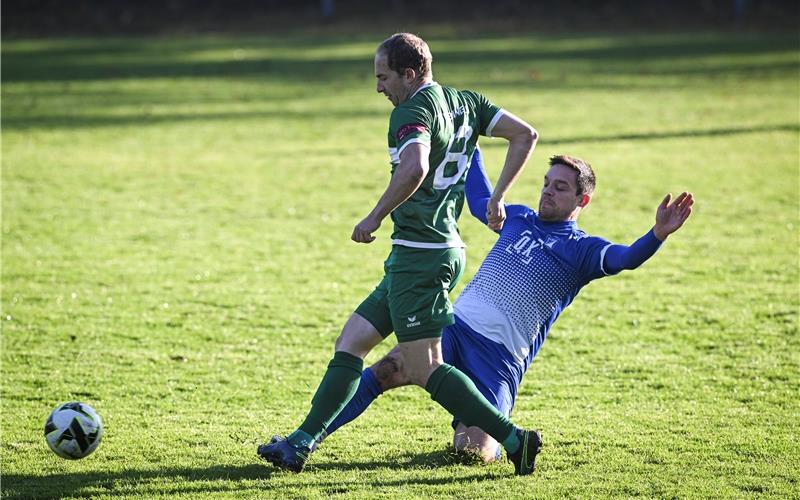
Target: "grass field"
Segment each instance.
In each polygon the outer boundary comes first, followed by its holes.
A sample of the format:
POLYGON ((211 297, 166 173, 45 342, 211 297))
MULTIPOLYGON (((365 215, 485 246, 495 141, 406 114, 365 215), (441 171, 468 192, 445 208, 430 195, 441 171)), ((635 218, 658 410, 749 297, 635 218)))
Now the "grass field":
MULTIPOLYGON (((537 127, 541 143, 507 201, 534 204, 548 155, 565 152, 590 159, 598 174, 598 193, 580 225, 590 233, 628 244, 651 227, 656 205, 666 191, 692 190, 698 202, 692 219, 641 269, 588 286, 558 322, 523 384, 514 420, 542 430, 546 442, 535 475, 518 479, 509 464, 465 464, 450 452, 449 416, 421 390, 407 387, 383 396, 358 420, 329 439, 302 475, 280 472, 259 462, 254 448, 273 434, 290 432, 302 419, 344 319, 379 279, 391 229, 385 224, 372 246, 350 243, 351 228, 372 206, 387 182, 386 127, 391 104, 373 91, 372 51, 388 33, 315 36, 5 40, 2 49, 2 497, 31 497, 427 498, 694 497, 800 497, 800 362, 798 260, 800 213, 800 44, 795 36, 715 33, 557 36, 469 34, 433 29, 427 32, 438 82, 478 90, 537 127), (106 435, 95 455, 76 463, 59 459, 47 449, 42 430, 46 416, 55 405, 72 399, 91 403, 105 419, 106 435)), ((461 220, 472 275, 491 244, 493 234, 467 215, 461 220)), ((482 142, 490 173, 496 177, 504 154, 503 140, 482 142)), ((387 344, 367 358, 370 363, 391 347, 387 344)))

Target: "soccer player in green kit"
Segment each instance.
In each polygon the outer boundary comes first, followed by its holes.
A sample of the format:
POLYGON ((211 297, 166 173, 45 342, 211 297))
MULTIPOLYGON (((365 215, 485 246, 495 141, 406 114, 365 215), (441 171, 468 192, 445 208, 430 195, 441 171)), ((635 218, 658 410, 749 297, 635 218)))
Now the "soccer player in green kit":
POLYGON ((385 277, 349 318, 335 344, 335 353, 313 398, 311 410, 298 429, 285 438, 277 436, 257 449, 260 456, 278 467, 300 472, 328 426, 357 391, 366 354, 394 331, 412 383, 425 388, 434 400, 467 425, 481 428, 505 447, 518 475, 531 474, 542 441, 538 432, 519 429, 485 399, 470 379, 459 370, 443 362, 440 341, 443 328, 453 323, 453 309, 448 294, 462 276, 466 255, 456 222, 463 207, 465 175, 480 135, 505 138, 509 143, 505 164, 486 208, 489 227, 499 231, 505 220, 504 195, 521 172, 536 143, 537 133, 529 124, 491 103, 479 93, 444 87, 433 81, 429 48, 421 38, 409 33, 397 33, 383 42, 375 53, 377 91, 385 95, 395 107, 390 116, 388 143, 393 172, 388 187, 368 215, 355 226, 351 237, 355 242, 370 243, 383 220, 390 214, 394 225, 392 249, 384 265, 385 277))

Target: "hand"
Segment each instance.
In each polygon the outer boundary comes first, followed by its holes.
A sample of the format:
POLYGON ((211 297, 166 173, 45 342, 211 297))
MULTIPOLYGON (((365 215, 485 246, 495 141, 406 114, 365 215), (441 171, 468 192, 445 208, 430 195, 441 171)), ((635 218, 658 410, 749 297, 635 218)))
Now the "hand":
POLYGON ((672 194, 667 194, 657 209, 656 218, 656 223, 653 229, 655 237, 663 241, 672 233, 678 230, 688 218, 691 214, 694 201, 693 197, 691 193, 683 192, 673 201, 671 201, 672 194))
POLYGON ((353 241, 361 243, 370 243, 376 239, 372 234, 374 232, 380 227, 381 221, 373 218, 371 214, 370 214, 355 226, 351 238, 353 241))
POLYGON ((505 207, 502 199, 496 200, 493 198, 489 198, 486 209, 487 225, 491 230, 497 231, 501 230, 506 218, 505 207))

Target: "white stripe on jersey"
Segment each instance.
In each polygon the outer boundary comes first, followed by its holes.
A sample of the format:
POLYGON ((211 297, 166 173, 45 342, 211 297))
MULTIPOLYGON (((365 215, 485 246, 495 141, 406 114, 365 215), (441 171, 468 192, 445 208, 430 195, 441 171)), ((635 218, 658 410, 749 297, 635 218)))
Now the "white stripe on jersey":
POLYGON ((411 144, 415 143, 419 143, 425 145, 430 151, 430 140, 425 140, 421 138, 414 138, 404 143, 402 147, 397 151, 397 160, 399 163, 400 156, 405 148, 411 144))
POLYGON ((417 242, 401 239, 393 239, 391 244, 414 248, 427 249, 435 249, 458 248, 467 248, 463 241, 459 237, 458 241, 437 243, 427 242, 417 242))
POLYGON ((601 252, 600 257, 600 268, 604 275, 608 276, 609 274, 605 269, 604 262, 605 264, 605 257, 607 250, 613 245, 609 243, 609 244, 604 247, 601 252))
POLYGON ((486 129, 486 136, 488 137, 492 137, 492 133, 493 129, 502 116, 506 113, 503 109, 500 109, 495 115, 490 122, 486 129))

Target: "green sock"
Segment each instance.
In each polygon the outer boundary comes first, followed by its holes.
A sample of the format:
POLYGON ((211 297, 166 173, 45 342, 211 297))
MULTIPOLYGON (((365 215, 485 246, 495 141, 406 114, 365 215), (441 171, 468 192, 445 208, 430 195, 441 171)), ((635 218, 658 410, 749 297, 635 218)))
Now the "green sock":
POLYGON ((432 373, 425 387, 430 394, 432 399, 441 405, 467 426, 477 426, 506 447, 507 440, 512 447, 516 439, 515 427, 508 419, 487 401, 474 384, 463 372, 448 364, 443 364, 432 373), (508 441, 513 433, 513 441, 508 441))
POLYGON ((329 363, 328 368, 312 400, 312 407, 307 417, 297 430, 288 437, 290 444, 310 448, 314 440, 318 439, 330 423, 335 419, 357 390, 363 368, 363 359, 343 351, 337 351, 329 363))
POLYGON ((506 449, 507 452, 513 453, 517 451, 521 443, 517 435, 516 428, 514 428, 506 438, 505 440, 501 441, 502 446, 506 449))

